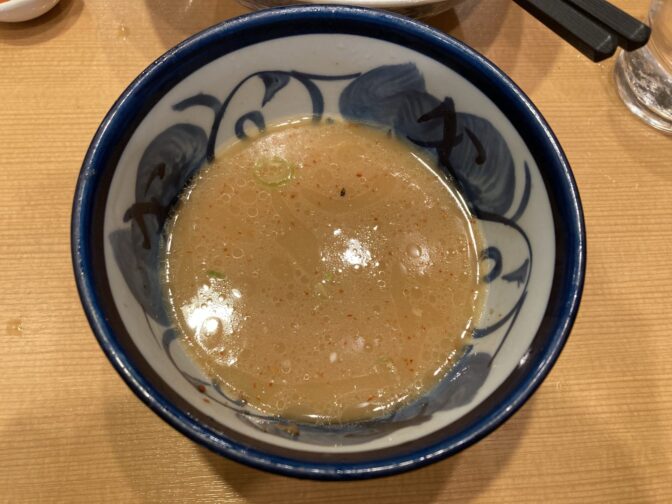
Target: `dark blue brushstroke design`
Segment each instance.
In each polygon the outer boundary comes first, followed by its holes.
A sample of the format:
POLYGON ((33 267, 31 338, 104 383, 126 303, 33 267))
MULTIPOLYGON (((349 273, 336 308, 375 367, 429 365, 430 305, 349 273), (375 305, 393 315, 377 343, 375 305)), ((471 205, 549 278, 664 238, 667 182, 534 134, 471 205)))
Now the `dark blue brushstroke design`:
POLYGON ((265 93, 261 105, 262 107, 272 100, 276 93, 285 87, 290 82, 290 77, 287 73, 273 72, 264 72, 260 75, 265 87, 265 93))
POLYGON ((527 162, 524 162, 524 188, 522 197, 520 202, 518 208, 511 218, 512 221, 516 222, 524 213, 528 205, 531 193, 531 177, 529 167, 527 162))
POLYGON ((160 282, 159 252, 161 231, 170 208, 193 173, 204 162, 207 134, 199 127, 189 124, 176 124, 162 132, 149 144, 139 163, 135 191, 136 202, 125 212, 124 221, 132 223, 129 228, 113 232, 110 237, 112 249, 123 276, 133 295, 151 318, 162 324, 168 324, 169 320, 165 311, 160 282))
POLYGON ((476 328, 473 332, 472 338, 479 339, 489 335, 499 329, 512 320, 514 320, 521 308, 524 300, 526 296, 526 292, 523 293, 511 310, 504 315, 496 322, 491 325, 484 328, 476 328))
POLYGON ((339 101, 339 107, 342 115, 349 120, 371 123, 392 128, 397 136, 408 139, 421 146, 437 150, 441 163, 456 180, 473 210, 504 215, 512 205, 515 183, 515 168, 510 151, 502 135, 488 120, 469 114, 456 112, 452 98, 447 97, 440 100, 427 92, 424 78, 413 63, 377 67, 353 80, 344 90, 339 101))
POLYGON ((416 401, 392 414, 386 421, 395 423, 395 429, 400 426, 395 422, 407 422, 418 423, 419 419, 427 420, 431 414, 439 410, 451 409, 468 404, 472 400, 487 377, 489 373, 492 355, 481 352, 477 353, 473 352, 473 346, 469 345, 465 349, 463 355, 453 367, 448 375, 428 394, 420 398, 416 401))
POLYGON ((522 284, 526 281, 528 275, 529 265, 529 259, 526 259, 520 267, 513 271, 501 277, 508 282, 516 282, 519 287, 522 284))
POLYGON ((476 148, 477 152, 476 159, 475 157, 474 161, 477 165, 481 165, 485 163, 486 159, 486 154, 485 149, 481 141, 469 128, 465 126, 464 131, 474 147, 476 148))
POLYGON ((355 78, 360 74, 352 74, 336 76, 328 76, 309 74, 296 71, 266 70, 252 73, 240 81, 229 93, 215 114, 213 126, 209 136, 206 155, 208 162, 214 161, 216 141, 220 125, 231 101, 243 85, 253 78, 257 77, 261 79, 265 86, 265 90, 261 105, 263 107, 283 88, 287 85, 292 78, 301 83, 306 90, 311 101, 314 121, 319 121, 324 113, 324 101, 321 91, 314 81, 319 80, 328 81, 349 80, 355 78))
POLYGON ((173 109, 177 111, 182 111, 195 106, 201 106, 209 108, 216 113, 221 106, 220 101, 216 97, 206 94, 200 93, 179 102, 173 106, 173 109))
POLYGON ((454 170, 454 174, 468 202, 479 212, 485 212, 503 215, 509 210, 513 201, 515 185, 515 168, 509 148, 498 130, 488 120, 469 114, 457 113, 457 135, 466 134, 452 149, 450 155, 450 163, 454 170), (480 144, 473 141, 477 134, 480 144))
POLYGON ((457 128, 457 115, 453 99, 447 96, 438 106, 416 119, 418 123, 425 123, 429 121, 441 119, 442 123, 442 134, 440 140, 430 141, 409 136, 407 138, 416 145, 429 149, 433 149, 436 151, 439 163, 444 167, 450 177, 457 183, 456 171, 451 163, 450 158, 453 147, 462 141, 463 135, 458 135, 457 128))
MULTIPOLYGON (((206 134, 200 127, 190 124, 180 123, 167 128, 152 141, 145 150, 138 166, 135 197, 137 202, 150 201, 155 201, 165 208, 170 207, 193 174, 203 163, 205 155, 206 134), (163 167, 161 177, 156 177, 156 170, 159 166, 163 167)), ((158 222, 160 228, 164 222, 158 222)), ((154 239, 158 239, 156 232, 154 239)))
MULTIPOLYGON (((173 365, 184 378, 206 398, 219 404, 226 407, 230 407, 235 406, 236 411, 250 415, 252 414, 241 409, 246 403, 241 400, 236 400, 228 396, 222 391, 220 386, 216 382, 203 380, 186 372, 179 367, 172 354, 171 348, 179 340, 179 336, 175 328, 167 328, 164 332, 161 338, 161 345, 165 354, 166 354, 173 365)), ((150 325, 150 330, 154 332, 150 325)))
POLYGON ((263 114, 258 111, 253 111, 245 114, 240 117, 236 122, 234 126, 234 133, 238 139, 244 139, 248 137, 245 131, 245 122, 249 121, 253 123, 256 127, 259 132, 265 131, 265 122, 263 114))
POLYGON ((488 247, 481 252, 480 257, 480 261, 490 260, 494 263, 491 269, 483 278, 483 283, 490 283, 494 281, 501 274, 502 268, 502 255, 498 248, 494 247, 488 247))
POLYGON ((343 91, 339 99, 339 109, 344 118, 352 121, 369 123, 392 128, 398 137, 422 138, 428 141, 437 141, 441 139, 440 129, 442 125, 440 119, 420 124, 418 118, 438 106, 440 101, 426 92, 425 81, 415 65, 411 63, 398 65, 382 66, 368 71, 352 81, 343 91))
POLYGON ((490 363, 492 359, 491 354, 480 352, 477 353, 473 352, 473 347, 469 346, 465 351, 464 356, 455 365, 446 379, 441 382, 437 388, 436 392, 432 392, 430 396, 432 401, 436 403, 443 409, 450 409, 465 405, 472 401, 481 386, 489 374, 490 363))
MULTIPOLYGON (((508 226, 512 230, 517 232, 524 240, 527 249, 528 257, 524 262, 528 265, 524 270, 521 266, 513 273, 522 279, 522 271, 525 275, 522 291, 518 300, 514 305, 512 309, 492 325, 486 327, 476 328, 473 332, 473 338, 477 339, 485 337, 491 334, 502 327, 508 322, 508 326, 495 352, 493 353, 492 358, 494 360, 510 333, 523 305, 527 295, 530 278, 529 272, 532 270, 533 257, 531 245, 529 238, 525 232, 517 223, 510 219, 500 215, 494 214, 482 213, 477 217, 482 220, 498 223, 508 226)), ((510 273, 503 276, 512 275, 510 273)))

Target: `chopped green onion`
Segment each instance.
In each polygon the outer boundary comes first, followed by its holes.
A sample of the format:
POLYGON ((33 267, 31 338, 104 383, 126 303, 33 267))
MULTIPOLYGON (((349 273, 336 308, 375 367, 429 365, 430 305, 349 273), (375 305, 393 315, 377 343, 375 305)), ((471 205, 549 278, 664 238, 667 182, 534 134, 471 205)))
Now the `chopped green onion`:
POLYGON ((267 187, 275 188, 285 185, 291 181, 295 174, 296 167, 297 166, 278 156, 272 158, 259 160, 255 164, 253 170, 254 178, 261 184, 267 187))
POLYGON ((215 270, 208 270, 206 273, 208 277, 223 280, 225 280, 227 276, 222 273, 215 270))

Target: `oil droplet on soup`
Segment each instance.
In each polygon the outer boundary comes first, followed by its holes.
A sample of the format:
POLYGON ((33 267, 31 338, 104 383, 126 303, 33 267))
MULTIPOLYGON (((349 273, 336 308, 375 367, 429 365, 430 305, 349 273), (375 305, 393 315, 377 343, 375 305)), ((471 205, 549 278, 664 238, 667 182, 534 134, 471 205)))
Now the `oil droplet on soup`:
POLYGON ((237 142, 221 151, 213 164, 203 169, 183 196, 166 231, 165 288, 177 323, 192 357, 230 396, 242 398, 264 413, 301 421, 331 423, 357 421, 387 414, 427 392, 446 375, 469 340, 473 323, 480 314, 482 293, 478 268, 479 232, 454 188, 430 168, 433 159, 402 142, 368 126, 338 122, 327 124, 301 123, 271 128, 256 138, 237 142))

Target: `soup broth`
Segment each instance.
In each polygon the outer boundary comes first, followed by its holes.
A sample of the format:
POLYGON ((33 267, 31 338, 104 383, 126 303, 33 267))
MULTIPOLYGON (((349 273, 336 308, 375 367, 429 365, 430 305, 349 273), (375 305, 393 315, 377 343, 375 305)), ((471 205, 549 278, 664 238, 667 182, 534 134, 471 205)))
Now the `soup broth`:
POLYGON ((358 421, 385 415, 427 392, 445 376, 469 341, 474 320, 478 320, 483 288, 479 283, 478 232, 474 221, 454 187, 432 168, 434 161, 426 154, 378 129, 352 123, 298 121, 269 129, 255 138, 239 141, 221 150, 214 163, 202 170, 180 200, 166 232, 165 263, 165 291, 184 342, 196 362, 228 396, 245 401, 264 413, 301 421, 329 423, 358 421))

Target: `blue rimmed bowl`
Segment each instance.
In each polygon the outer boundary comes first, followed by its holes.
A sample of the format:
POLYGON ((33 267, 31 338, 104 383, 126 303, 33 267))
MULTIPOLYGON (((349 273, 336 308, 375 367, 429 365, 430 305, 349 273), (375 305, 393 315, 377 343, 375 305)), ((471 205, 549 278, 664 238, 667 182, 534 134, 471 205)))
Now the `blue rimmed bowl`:
POLYGON ((154 62, 127 88, 103 121, 87 153, 77 185, 72 218, 72 254, 78 288, 86 314, 104 352, 132 391, 160 416, 185 435, 216 452, 252 466, 294 476, 327 479, 353 479, 398 473, 449 456, 482 438, 510 417, 531 395, 551 369, 565 342, 579 306, 585 267, 585 235, 580 201, 568 163, 551 130, 526 96, 493 64, 461 43, 422 24, 392 14, 350 7, 315 6, 274 9, 234 19, 195 35, 154 62), (488 290, 486 306, 473 338, 449 376, 424 397, 389 416, 353 425, 327 426, 302 425, 267 416, 226 395, 187 357, 164 306, 159 278, 159 239, 166 216, 180 191, 198 169, 211 161, 218 146, 236 137, 242 138, 290 115, 312 115, 316 122, 335 116, 378 124, 425 148, 457 183, 486 236, 481 258, 488 290))

